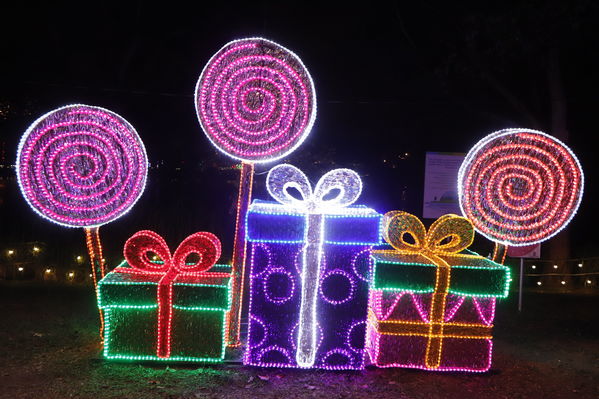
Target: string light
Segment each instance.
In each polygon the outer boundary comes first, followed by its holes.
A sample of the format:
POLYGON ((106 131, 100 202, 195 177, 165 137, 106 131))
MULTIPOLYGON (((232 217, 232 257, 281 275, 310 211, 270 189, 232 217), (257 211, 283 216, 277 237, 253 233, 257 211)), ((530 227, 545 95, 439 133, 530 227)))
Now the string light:
MULTIPOLYGON (((99 227, 91 228, 84 228, 87 250, 90 257, 90 262, 92 270, 92 275, 94 287, 96 294, 97 299, 98 297, 98 281, 105 277, 105 260, 102 254, 102 247, 99 235, 99 227)), ((104 315, 101 309, 99 309, 100 330, 100 338, 103 345, 104 340, 104 315)))
MULTIPOLYGON (((105 276, 105 267, 99 235, 99 227, 122 216, 130 210, 143 193, 147 177, 148 163, 144 146, 136 131, 124 118, 104 108, 75 104, 56 109, 38 118, 25 132, 19 144, 17 158, 17 178, 22 194, 32 209, 41 216, 55 223, 69 227, 84 227, 96 294, 98 295, 97 281, 105 276)), ((103 332, 103 316, 100 310, 100 331, 103 332)))
POLYGON ((33 251, 37 253, 37 252, 41 251, 39 250, 41 249, 36 246, 34 246, 33 249, 33 251))
POLYGON ((373 250, 374 264, 367 338, 367 347, 372 360, 378 367, 406 367, 440 371, 465 371, 480 372, 488 370, 491 364, 492 336, 492 323, 495 312, 495 299, 507 296, 511 278, 508 268, 473 253, 463 253, 474 240, 474 227, 468 219, 455 215, 445 215, 435 221, 428 230, 417 217, 402 211, 391 211, 384 216, 383 236, 392 249, 373 250))
POLYGON ((578 263, 578 267, 581 268, 583 267, 583 264, 582 263, 578 263))
POLYGON ((537 285, 540 286, 542 285, 542 282, 541 281, 537 281, 537 285))
POLYGON ((247 240, 250 244, 250 304, 247 348, 244 357, 244 364, 271 367, 312 367, 335 370, 364 368, 364 334, 366 322, 368 297, 368 285, 371 261, 369 257, 372 246, 380 243, 381 216, 373 210, 362 206, 351 206, 358 198, 362 189, 361 178, 349 169, 336 169, 325 174, 313 189, 305 174, 293 166, 284 164, 271 169, 267 177, 267 189, 277 203, 255 200, 250 207, 246 222, 247 240), (301 198, 296 198, 288 191, 293 188, 299 191, 301 198))
POLYGON ((45 270, 45 273, 49 273, 48 274, 52 272, 52 269, 48 268, 45 270))
POLYGON ((123 117, 103 108, 77 104, 56 109, 40 117, 27 129, 19 144, 17 162, 17 177, 22 194, 34 211, 44 218, 67 227, 95 227, 109 222, 125 214, 140 197, 144 189, 147 172, 147 158, 143 144, 134 128, 123 117))
POLYGON ((186 238, 172 255, 164 239, 152 231, 144 230, 133 235, 124 245, 125 261, 100 282, 98 306, 106 312, 107 319, 105 329, 106 344, 104 350, 105 357, 109 359, 189 361, 215 362, 223 359, 224 355, 226 327, 226 313, 230 307, 230 266, 214 265, 221 253, 220 241, 213 234, 205 232, 196 233, 186 238), (139 331, 134 330, 143 322, 145 326, 154 323, 156 332, 135 346, 132 342, 139 341, 139 331), (186 263, 186 259, 193 253, 200 259, 195 263, 186 263), (154 261, 149 257, 152 253, 160 257, 161 262, 154 261), (197 333, 202 334, 202 339, 197 339, 197 333), (125 292, 119 287, 127 287, 125 292), (153 345, 153 353, 149 353, 153 345))
POLYGON ((316 117, 316 100, 313 82, 307 70, 300 59, 291 51, 271 41, 261 38, 250 38, 233 41, 227 44, 212 57, 202 72, 196 86, 195 97, 197 114, 201 125, 208 138, 219 150, 236 159, 252 162, 270 162, 283 157, 295 150, 308 136, 316 117))
POLYGON ((556 264, 554 265, 553 266, 554 269, 558 269, 558 265, 556 264))
POLYGON ((24 271, 24 268, 22 267, 18 267, 18 271, 20 272, 24 271))
MULTIPOLYGON (((381 291, 371 291, 369 322, 367 333, 367 348, 371 358, 377 367, 405 367, 431 370, 422 362, 423 351, 416 348, 424 346, 423 338, 428 338, 428 326, 429 320, 426 308, 431 299, 429 293, 425 296, 408 292, 394 294, 381 291), (404 348, 415 348, 410 351, 404 348), (403 298, 410 298, 406 302, 403 298)), ((448 295, 448 310, 444 319, 444 336, 436 336, 444 341, 444 353, 453 354, 452 359, 435 370, 442 371, 484 372, 490 368, 492 352, 491 328, 495 310, 495 298, 470 298, 448 295), (465 339, 468 345, 468 352, 464 352, 465 339), (459 360, 463 363, 468 363, 467 367, 461 367, 459 360)))
POLYGON ((14 250, 8 250, 8 255, 12 255, 16 252, 14 250))
POLYGON ((489 239, 505 245, 516 246, 525 246, 545 241, 556 234, 567 225, 577 211, 583 193, 584 177, 579 161, 569 148, 557 139, 542 132, 526 129, 506 129, 494 133, 484 138, 470 150, 460 168, 458 175, 458 189, 460 205, 463 214, 471 220, 478 231, 489 239))
POLYGON ((197 83, 194 97, 198 119, 207 137, 218 150, 231 157, 242 161, 232 262, 233 272, 233 302, 228 322, 228 346, 239 346, 241 312, 245 271, 246 247, 244 225, 245 217, 251 198, 254 169, 254 163, 270 162, 285 156, 293 151, 303 142, 310 132, 316 116, 316 100, 313 82, 308 72, 299 58, 289 50, 273 42, 260 38, 248 38, 228 43, 213 56, 203 70, 197 83))
POLYGON ((241 322, 242 304, 244 296, 245 276, 245 269, 247 249, 247 242, 245 238, 245 216, 251 199, 254 171, 254 165, 251 163, 242 163, 241 169, 236 211, 236 224, 234 238, 234 244, 232 262, 233 272, 233 279, 232 281, 234 294, 231 309, 228 315, 227 327, 228 331, 227 340, 227 345, 231 347, 237 347, 241 345, 240 335, 241 333, 241 322))

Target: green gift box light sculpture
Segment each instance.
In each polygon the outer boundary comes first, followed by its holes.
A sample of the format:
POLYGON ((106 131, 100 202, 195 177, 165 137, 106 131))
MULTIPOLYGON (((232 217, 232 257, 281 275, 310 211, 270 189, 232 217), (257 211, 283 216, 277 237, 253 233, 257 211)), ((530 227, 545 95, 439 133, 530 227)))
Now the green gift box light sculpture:
POLYGON ((231 273, 230 266, 215 264, 221 253, 220 240, 210 232, 199 232, 187 237, 179 246, 172 256, 166 243, 162 237, 151 231, 144 230, 135 234, 125 243, 124 252, 125 260, 99 283, 98 305, 105 315, 104 344, 104 358, 111 359, 146 361, 222 362, 225 352, 226 317, 230 306, 230 289, 231 273), (199 257, 198 262, 186 262, 190 255, 199 257), (158 256, 162 261, 153 261, 158 256))

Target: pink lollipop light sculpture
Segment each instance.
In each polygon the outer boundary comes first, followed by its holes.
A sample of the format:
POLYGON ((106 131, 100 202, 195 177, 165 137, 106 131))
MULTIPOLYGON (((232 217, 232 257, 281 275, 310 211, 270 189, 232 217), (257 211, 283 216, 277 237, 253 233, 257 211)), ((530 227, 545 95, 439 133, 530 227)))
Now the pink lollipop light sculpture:
POLYGON ((528 246, 547 240, 556 234, 568 224, 575 214, 582 199, 584 180, 583 172, 578 160, 572 151, 562 142, 551 136, 539 131, 524 129, 506 129, 488 135, 473 147, 467 155, 458 173, 458 189, 460 205, 463 214, 472 221, 477 231, 496 243, 494 258, 503 260, 507 246, 528 246))
MULTIPOLYGON (((97 281, 105 275, 105 266, 99 234, 99 227, 118 218, 130 210, 144 190, 147 174, 147 158, 144 146, 136 131, 123 117, 103 108, 77 104, 59 108, 44 115, 35 121, 23 135, 18 148, 17 163, 17 175, 22 194, 35 212, 54 223, 69 227, 84 227, 87 246, 91 262, 94 284, 97 293, 97 281)), ((103 325, 103 318, 100 312, 100 320, 103 325)))
POLYGON ((308 135, 316 117, 316 102, 314 86, 311 77, 299 57, 287 49, 271 41, 260 38, 248 38, 228 43, 211 58, 200 75, 195 92, 195 105, 201 127, 214 146, 227 155, 242 162, 238 201, 236 228, 232 261, 233 277, 233 298, 228 325, 228 346, 239 346, 240 323, 246 247, 244 227, 244 220, 251 198, 254 164, 271 162, 284 157, 296 149, 308 135))

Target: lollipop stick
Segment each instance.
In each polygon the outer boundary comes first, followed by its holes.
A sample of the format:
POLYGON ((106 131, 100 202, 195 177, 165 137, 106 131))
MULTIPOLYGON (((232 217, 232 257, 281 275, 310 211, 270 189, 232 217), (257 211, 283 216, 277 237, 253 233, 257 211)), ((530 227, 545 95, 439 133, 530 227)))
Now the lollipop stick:
POLYGON ((492 260, 495 262, 502 264, 504 263, 507 252, 508 247, 506 245, 496 242, 495 241, 495 245, 492 260))
MULTIPOLYGON (((99 227, 84 227, 86 237, 86 241, 88 252, 90 258, 92 275, 96 296, 98 296, 98 281, 104 277, 105 273, 105 266, 99 234, 99 227)), ((102 311, 99 309, 100 327, 100 336, 103 343, 104 318, 102 311)))
POLYGON ((246 255, 245 218, 251 199, 254 170, 254 166, 252 163, 242 162, 237 208, 236 226, 232 262, 232 299, 231 308, 228 315, 227 338, 227 346, 232 347, 240 346, 240 323, 242 307, 246 255))

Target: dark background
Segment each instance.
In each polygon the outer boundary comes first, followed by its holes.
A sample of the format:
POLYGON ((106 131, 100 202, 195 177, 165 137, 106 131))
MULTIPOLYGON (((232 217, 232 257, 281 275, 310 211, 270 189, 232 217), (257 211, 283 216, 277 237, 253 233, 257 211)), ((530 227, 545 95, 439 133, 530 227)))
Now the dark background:
MULTIPOLYGON (((289 48, 301 57, 316 83, 318 114, 310 139, 285 160, 305 170, 314 181, 332 167, 351 167, 363 175, 365 188, 360 201, 382 212, 397 208, 421 215, 425 151, 465 152, 482 137, 500 128, 519 127, 539 129, 566 140, 579 158, 586 173, 585 194, 577 217, 571 222, 571 256, 596 256, 597 191, 594 181, 597 168, 595 119, 599 78, 597 48, 598 7, 594 1, 547 1, 457 2, 349 2, 309 5, 305 2, 223 2, 219 5, 200 2, 60 2, 3 4, 0 35, 0 250, 32 240, 46 243, 48 262, 64 262, 85 251, 82 229, 67 229, 44 220, 30 210, 18 190, 13 166, 19 137, 37 117, 64 104, 79 103, 106 107, 125 117, 138 131, 146 146, 151 166, 146 191, 131 213, 100 229, 111 266, 117 263, 124 240, 140 228, 156 229, 173 248, 187 235, 199 230, 213 231, 223 240, 225 259, 230 256, 238 174, 234 161, 214 150, 201 130, 194 111, 193 91, 201 70, 212 55, 229 40, 260 35, 289 48)), ((254 196, 265 199, 264 180, 268 166, 258 166, 254 196)), ((491 244, 481 239, 476 249, 487 252, 491 244)))

